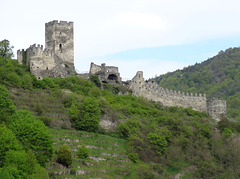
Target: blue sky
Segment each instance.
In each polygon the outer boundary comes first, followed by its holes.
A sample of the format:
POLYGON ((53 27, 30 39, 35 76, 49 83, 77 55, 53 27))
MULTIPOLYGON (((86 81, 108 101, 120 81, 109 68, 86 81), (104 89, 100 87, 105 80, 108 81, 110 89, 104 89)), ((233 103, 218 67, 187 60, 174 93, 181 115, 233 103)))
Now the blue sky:
POLYGON ((135 49, 123 51, 116 53, 107 55, 107 58, 112 59, 130 60, 130 59, 134 60, 141 59, 159 59, 173 61, 178 60, 187 63, 191 64, 197 62, 201 62, 206 60, 211 57, 215 56, 220 50, 224 50, 231 47, 239 47, 240 45, 240 35, 238 36, 225 38, 208 40, 191 44, 178 45, 170 46, 164 46, 144 48, 135 49))
POLYGON ((0 11, 1 20, 0 35, 0 40, 7 39, 15 46, 14 50, 15 54, 18 49, 25 49, 34 43, 38 44, 45 45, 45 23, 54 20, 74 21, 74 50, 75 66, 78 71, 83 72, 89 71, 90 63, 93 62, 97 64, 106 63, 106 65, 118 66, 121 75, 124 80, 133 78, 137 71, 143 71, 145 79, 150 78, 167 72, 176 70, 192 64, 199 63, 217 54, 220 50, 224 50, 230 47, 236 47, 240 46, 240 25, 239 21, 240 13, 239 9, 240 5, 240 0, 140 0, 68 0, 67 2, 63 0, 44 0, 38 1, 24 0, 11 0, 1 2, 0 11))

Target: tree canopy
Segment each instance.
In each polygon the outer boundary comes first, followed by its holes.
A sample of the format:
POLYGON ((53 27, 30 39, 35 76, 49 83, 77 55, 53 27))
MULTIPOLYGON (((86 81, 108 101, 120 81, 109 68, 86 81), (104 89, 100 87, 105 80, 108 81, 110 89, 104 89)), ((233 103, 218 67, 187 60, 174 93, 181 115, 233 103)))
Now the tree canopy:
POLYGON ((5 40, 0 41, 0 57, 7 59, 11 59, 14 55, 12 49, 15 47, 11 46, 10 47, 10 42, 8 40, 4 39, 5 40))

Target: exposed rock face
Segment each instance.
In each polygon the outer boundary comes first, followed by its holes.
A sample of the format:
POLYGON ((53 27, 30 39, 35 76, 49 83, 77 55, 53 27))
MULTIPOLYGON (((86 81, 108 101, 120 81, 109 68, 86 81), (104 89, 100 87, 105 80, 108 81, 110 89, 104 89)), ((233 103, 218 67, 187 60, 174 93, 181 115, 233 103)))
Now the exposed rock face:
POLYGON ((161 87, 156 83, 152 81, 144 81, 143 75, 143 71, 139 71, 132 80, 128 83, 129 88, 133 90, 133 95, 138 96, 142 96, 150 100, 162 103, 165 106, 180 106, 186 108, 190 107, 190 106, 195 110, 203 112, 207 112, 212 118, 216 120, 220 120, 221 115, 225 115, 226 113, 226 102, 225 100, 213 99, 207 99, 205 93, 204 95, 200 94, 184 93, 184 92, 169 90, 161 87))
POLYGON ((44 77, 66 77, 71 75, 75 73, 74 66, 74 55, 73 32, 73 22, 59 21, 53 21, 45 24, 45 49, 43 49, 43 45, 37 45, 35 44, 30 46, 25 52, 24 48, 22 51, 18 50, 17 55, 18 63, 28 65, 30 68, 31 73, 37 77, 37 79, 41 79, 44 77))

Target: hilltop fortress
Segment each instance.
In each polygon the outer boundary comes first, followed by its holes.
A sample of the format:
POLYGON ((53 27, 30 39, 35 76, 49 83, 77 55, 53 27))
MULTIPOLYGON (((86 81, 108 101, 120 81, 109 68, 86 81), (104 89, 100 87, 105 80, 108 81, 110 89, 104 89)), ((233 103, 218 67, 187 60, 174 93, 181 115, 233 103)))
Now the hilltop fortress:
MULTIPOLYGON (((41 79, 45 77, 67 77, 76 74, 74 66, 74 55, 73 32, 73 22, 60 21, 60 22, 55 20, 45 24, 45 49, 43 49, 43 45, 31 45, 27 50, 17 50, 17 59, 20 64, 29 65, 31 73, 37 77, 37 79, 41 79)), ((206 98, 206 94, 193 94, 170 90, 160 87, 155 81, 145 81, 143 77, 143 72, 139 71, 132 80, 123 82, 117 67, 111 66, 107 66, 103 63, 101 66, 91 63, 90 70, 88 74, 77 74, 82 77, 87 78, 91 75, 97 75, 102 83, 111 83, 123 85, 132 90, 132 94, 135 96, 142 96, 150 100, 161 103, 164 106, 180 106, 186 108, 191 107, 195 110, 208 113, 211 117, 217 121, 221 119, 221 116, 226 114, 226 101, 224 100, 206 98)))
POLYGON ((75 74, 74 65, 74 52, 73 29, 73 22, 60 21, 60 22, 55 20, 45 24, 45 49, 43 49, 43 45, 39 45, 33 44, 28 49, 24 50, 17 50, 17 55, 18 63, 28 65, 30 68, 31 73, 37 77, 37 79, 41 79, 44 77, 66 77, 75 74))

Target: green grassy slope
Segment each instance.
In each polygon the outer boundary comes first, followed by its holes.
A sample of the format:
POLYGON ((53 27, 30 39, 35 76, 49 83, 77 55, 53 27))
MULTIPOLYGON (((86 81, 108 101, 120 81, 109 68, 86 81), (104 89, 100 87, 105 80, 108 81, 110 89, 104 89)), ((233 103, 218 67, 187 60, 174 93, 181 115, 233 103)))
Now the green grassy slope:
MULTIPOLYGON (((140 98, 129 95, 117 95, 117 92, 123 90, 122 87, 105 85, 105 90, 101 90, 95 83, 77 77, 61 78, 45 78, 42 80, 36 80, 35 77, 31 76, 27 68, 18 64, 13 60, 0 60, 0 83, 6 85, 12 95, 11 98, 18 109, 27 109, 31 111, 48 126, 52 136, 55 152, 54 156, 47 165, 47 169, 51 178, 174 178, 177 176, 188 178, 232 178, 240 177, 240 160, 238 138, 238 134, 240 127, 239 123, 232 123, 228 121, 224 121, 217 123, 210 118, 206 113, 202 113, 195 111, 190 108, 186 109, 179 107, 164 107, 159 104, 140 97, 140 98), (89 124, 96 121, 105 115, 107 119, 118 124, 116 129, 107 132, 97 126, 95 133, 77 130, 76 124, 84 125, 83 121, 89 124), (63 144, 69 146, 72 152, 73 158, 73 164, 68 167, 63 166, 56 162, 57 151, 63 144), (76 155, 77 148, 84 144, 89 149, 90 153, 89 159, 81 160, 76 155), (100 115, 94 116, 96 109, 100 112, 100 115), (96 120, 92 121, 93 116, 96 120), (11 77, 7 76, 11 73, 11 77), (69 111, 72 111, 71 116, 69 111)), ((83 126, 83 130, 88 130, 87 126, 83 126)))
POLYGON ((186 68, 162 75, 154 79, 160 86, 171 89, 176 90, 189 92, 196 93, 205 93, 209 97, 221 98, 227 100, 227 104, 228 110, 227 112, 229 117, 235 119, 240 120, 240 112, 239 108, 240 102, 240 48, 231 48, 224 51, 219 52, 219 54, 214 57, 203 62, 186 68))
POLYGON ((87 178, 91 177, 106 178, 124 178, 131 175, 134 167, 134 163, 129 160, 127 156, 126 143, 128 141, 121 139, 99 134, 80 131, 72 130, 67 130, 49 129, 52 135, 54 142, 54 147, 57 151, 61 145, 65 145, 69 146, 72 152, 73 158, 73 163, 71 168, 66 168, 56 163, 56 154, 52 160, 47 167, 51 176, 53 176, 56 178, 68 177, 73 178, 87 178), (79 159, 76 155, 77 150, 81 145, 85 145, 89 150, 89 159, 79 159))

